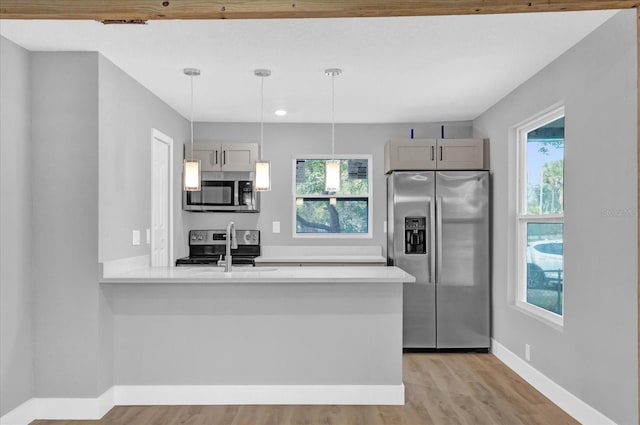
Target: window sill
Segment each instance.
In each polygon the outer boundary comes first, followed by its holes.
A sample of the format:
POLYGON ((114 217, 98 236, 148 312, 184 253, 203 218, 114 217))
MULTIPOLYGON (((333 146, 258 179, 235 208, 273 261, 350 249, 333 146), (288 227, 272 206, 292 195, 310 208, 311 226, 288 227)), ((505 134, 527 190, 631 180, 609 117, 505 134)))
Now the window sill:
POLYGON ((563 317, 547 311, 543 309, 521 301, 516 301, 515 304, 511 304, 510 307, 517 311, 522 313, 539 321, 557 330, 562 332, 564 328, 564 319, 563 317))
POLYGON ((346 234, 332 233, 308 233, 296 234, 294 231, 293 238, 321 239, 372 239, 373 235, 370 233, 364 234, 352 234, 344 233, 346 234))

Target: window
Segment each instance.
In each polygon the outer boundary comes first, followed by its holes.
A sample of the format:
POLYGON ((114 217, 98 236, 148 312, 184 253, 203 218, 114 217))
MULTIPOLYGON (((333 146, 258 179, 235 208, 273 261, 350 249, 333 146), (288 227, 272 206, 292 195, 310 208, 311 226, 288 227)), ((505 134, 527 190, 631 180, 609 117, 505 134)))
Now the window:
POLYGON ((370 155, 341 155, 334 158, 340 161, 341 183, 339 192, 324 192, 325 184, 325 162, 329 157, 307 156, 299 158, 294 158, 293 165, 293 192, 294 226, 293 233, 294 237, 371 237, 371 159, 370 155))
POLYGON ((517 129, 517 182, 517 206, 516 241, 518 255, 516 305, 538 316, 562 326, 564 297, 563 236, 564 212, 563 207, 564 185, 564 129, 565 125, 564 106, 530 120, 517 129))

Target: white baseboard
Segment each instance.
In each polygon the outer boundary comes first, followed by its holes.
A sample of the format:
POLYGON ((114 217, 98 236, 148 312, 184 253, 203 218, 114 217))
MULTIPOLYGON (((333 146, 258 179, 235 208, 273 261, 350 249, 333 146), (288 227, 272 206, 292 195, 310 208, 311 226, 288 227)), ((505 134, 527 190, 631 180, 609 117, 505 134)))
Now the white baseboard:
POLYGON ((9 412, 1 417, 0 418, 0 425, 26 425, 33 421, 33 420, 38 419, 37 414, 36 399, 33 398, 26 401, 9 412))
POLYGON ((60 419, 77 420, 96 420, 102 418, 113 406, 114 395, 113 387, 97 398, 33 398, 28 400, 5 415, 0 418, 0 425, 26 425, 37 419, 45 419, 56 420, 60 419))
POLYGON ((386 405, 404 405, 404 384, 398 385, 230 385, 208 386, 115 386, 115 405, 174 405, 189 404, 193 405, 204 404, 342 404, 355 405, 359 404, 386 405))
POLYGON ((528 363, 494 339, 492 339, 492 353, 501 361, 549 399, 582 424, 587 425, 617 425, 613 421, 556 383, 534 368, 528 363))
POLYGON ((114 386, 97 398, 32 398, 0 418, 0 425, 26 425, 37 419, 54 419, 82 420, 101 419, 113 406, 122 405, 213 405, 236 404, 319 404, 380 405, 404 405, 404 384, 397 385, 261 385, 193 386, 114 386))

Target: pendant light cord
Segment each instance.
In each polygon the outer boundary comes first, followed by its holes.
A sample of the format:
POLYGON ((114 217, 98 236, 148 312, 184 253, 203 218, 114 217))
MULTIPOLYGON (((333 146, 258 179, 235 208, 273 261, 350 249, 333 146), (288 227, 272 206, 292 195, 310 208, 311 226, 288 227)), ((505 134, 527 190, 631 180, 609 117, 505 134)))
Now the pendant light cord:
POLYGON ((190 78, 190 89, 191 101, 190 122, 191 142, 191 160, 193 160, 193 109, 194 111, 193 104, 193 75, 191 75, 190 78))
POLYGON ((332 160, 335 160, 335 155, 334 151, 335 145, 335 90, 334 86, 335 80, 335 74, 332 74, 332 128, 332 160))
POLYGON ((261 112, 260 139, 260 160, 264 159, 263 158, 263 154, 264 146, 263 139, 264 117, 264 76, 261 76, 261 106, 260 108, 261 112))

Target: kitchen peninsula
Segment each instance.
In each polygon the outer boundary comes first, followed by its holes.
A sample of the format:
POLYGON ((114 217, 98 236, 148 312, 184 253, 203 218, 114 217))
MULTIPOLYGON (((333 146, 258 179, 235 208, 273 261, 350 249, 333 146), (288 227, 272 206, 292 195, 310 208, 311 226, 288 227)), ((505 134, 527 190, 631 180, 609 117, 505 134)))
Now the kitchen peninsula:
POLYGON ((105 266, 101 280, 101 290, 113 316, 115 391, 126 404, 233 404, 403 404, 404 388, 402 381, 402 283, 415 281, 414 277, 395 267, 235 267, 229 274, 215 267, 140 267, 127 270, 118 270, 105 266))

